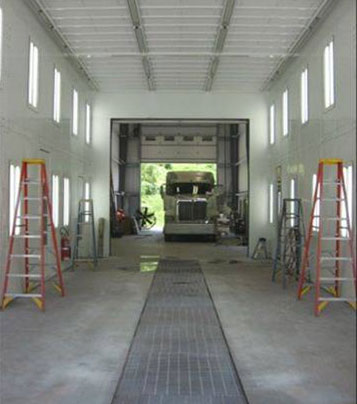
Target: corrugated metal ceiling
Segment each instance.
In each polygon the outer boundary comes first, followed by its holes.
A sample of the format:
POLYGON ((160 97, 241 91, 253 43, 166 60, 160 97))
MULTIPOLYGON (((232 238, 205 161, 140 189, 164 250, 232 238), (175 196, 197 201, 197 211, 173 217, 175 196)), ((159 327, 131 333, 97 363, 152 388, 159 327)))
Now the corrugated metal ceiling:
POLYGON ((148 88, 148 75, 152 83, 152 90, 206 90, 211 88, 216 91, 258 91, 274 69, 282 56, 286 55, 290 47, 307 26, 323 0, 231 0, 234 7, 223 43, 222 51, 217 52, 220 32, 228 0, 60 0, 42 0, 41 4, 54 21, 56 27, 70 44, 74 52, 85 64, 89 73, 98 84, 101 91, 136 90, 144 90, 148 88), (140 20, 140 30, 146 44, 144 48, 140 48, 133 24, 133 17, 129 9, 130 2, 136 4, 140 20), (212 83, 208 84, 209 76, 213 76, 212 83), (216 58, 218 63, 214 68, 212 65, 216 58))

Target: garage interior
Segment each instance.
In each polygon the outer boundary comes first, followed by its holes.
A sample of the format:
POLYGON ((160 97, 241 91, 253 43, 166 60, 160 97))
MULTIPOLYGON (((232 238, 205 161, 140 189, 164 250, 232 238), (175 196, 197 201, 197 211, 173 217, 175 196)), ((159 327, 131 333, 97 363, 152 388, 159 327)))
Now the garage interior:
POLYGON ((64 0, 0 0, 0 263, 1 306, 0 319, 0 401, 9 404, 253 403, 356 404, 356 2, 352 0, 64 0))

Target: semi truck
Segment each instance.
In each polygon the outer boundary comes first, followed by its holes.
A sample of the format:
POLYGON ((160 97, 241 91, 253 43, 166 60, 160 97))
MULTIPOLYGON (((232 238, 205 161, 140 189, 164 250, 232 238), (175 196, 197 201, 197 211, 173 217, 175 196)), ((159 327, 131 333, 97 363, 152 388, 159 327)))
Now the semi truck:
POLYGON ((164 235, 165 241, 171 241, 174 236, 179 235, 205 235, 213 241, 217 235, 217 219, 219 215, 219 199, 220 193, 218 187, 215 186, 214 176, 211 172, 199 171, 169 171, 166 177, 166 184, 161 187, 161 195, 163 199, 165 215, 164 224, 164 235))

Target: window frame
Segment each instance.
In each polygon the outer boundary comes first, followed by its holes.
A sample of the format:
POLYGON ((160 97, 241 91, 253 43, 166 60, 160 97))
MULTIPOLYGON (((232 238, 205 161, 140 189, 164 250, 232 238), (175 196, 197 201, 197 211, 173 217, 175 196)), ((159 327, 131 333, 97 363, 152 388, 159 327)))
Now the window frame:
MULTIPOLYGON (((9 167, 8 176, 9 192, 8 207, 9 219, 8 223, 9 227, 8 233, 11 237, 14 222, 17 198, 18 198, 20 181, 21 177, 21 167, 14 162, 10 162, 9 167)), ((18 225, 15 229, 14 235, 18 235, 21 233, 21 229, 18 225)), ((19 205, 19 216, 21 216, 21 202, 19 205)), ((20 224, 21 220, 19 217, 16 221, 16 224, 20 224)))
POLYGON ((37 42, 30 37, 29 39, 28 58, 28 64, 27 99, 27 104, 29 108, 35 111, 38 111, 39 105, 39 86, 40 64, 40 56, 39 47, 37 44, 37 42), (37 55, 37 69, 34 70, 35 66, 34 65, 34 55, 32 50, 33 48, 37 55))
MULTIPOLYGON (((345 203, 341 203, 341 227, 347 227, 348 222, 352 227, 353 219, 353 187, 354 175, 353 164, 347 164, 343 166, 343 173, 346 192, 347 205, 349 221, 347 221, 347 215, 345 203)), ((346 238, 349 236, 347 228, 346 229, 342 228, 340 232, 342 237, 346 238)))
POLYGON ((79 135, 79 92, 74 86, 72 89, 72 118, 71 133, 74 137, 79 135), (75 109, 75 94, 76 96, 76 112, 75 109), (75 118, 75 111, 76 113, 76 121, 75 118))
POLYGON ((59 226, 59 219, 60 205, 59 201, 60 191, 60 177, 57 173, 52 173, 51 180, 51 196, 52 218, 52 222, 56 230, 59 226), (56 180, 56 185, 55 183, 56 180))
POLYGON ((3 9, 0 2, 0 84, 2 83, 3 67, 3 28, 4 26, 3 9))
MULTIPOLYGON (((84 199, 87 200, 91 199, 91 193, 92 191, 91 186, 91 182, 88 180, 87 179, 84 183, 84 199)), ((84 206, 85 211, 88 211, 89 209, 89 202, 85 202, 84 206)), ((85 222, 88 223, 89 221, 89 217, 86 213, 85 215, 85 222)))
POLYGON ((301 73, 300 80, 300 100, 301 124, 304 125, 308 123, 309 121, 309 69, 307 65, 302 71, 301 73))
POLYGON ((268 211, 268 216, 269 224, 274 224, 274 183, 270 183, 269 186, 269 192, 268 211))
POLYGON ((63 214, 62 218, 63 226, 70 226, 71 218, 71 182, 69 177, 65 176, 63 178, 63 207, 62 205, 63 210, 62 214, 63 214))
MULTIPOLYGON (((297 189, 297 181, 296 177, 294 177, 290 179, 289 188, 289 195, 290 199, 296 199, 297 189)), ((291 202, 291 213, 296 214, 296 203, 292 201, 291 202)), ((290 227, 294 227, 296 223, 296 220, 293 216, 290 220, 290 227)))
POLYGON ((323 78, 323 96, 324 110, 327 111, 331 109, 335 106, 336 98, 336 91, 335 84, 336 86, 335 73, 335 61, 334 42, 334 38, 332 37, 325 46, 323 52, 323 70, 322 74, 323 78), (326 51, 329 51, 328 58, 328 63, 331 63, 326 66, 326 51), (328 72, 328 78, 326 73, 326 71, 329 66, 330 68, 328 72), (329 104, 327 105, 326 98, 328 98, 329 104), (331 54, 331 48, 332 50, 332 57, 331 54))
MULTIPOLYGON (((313 232, 317 232, 319 231, 320 221, 320 217, 316 217, 320 215, 320 198, 319 200, 320 192, 320 188, 319 186, 317 193, 317 198, 313 215, 314 216, 312 222, 312 230, 313 232)), ((314 199, 315 191, 317 184, 317 175, 315 172, 312 177, 312 208, 314 199)))
POLYGON ((282 133, 283 137, 287 137, 289 134, 289 89, 285 88, 282 95, 282 133))
POLYGON ((85 104, 85 142, 87 145, 91 145, 92 141, 92 109, 91 105, 89 101, 88 100, 85 104))
POLYGON ((60 124, 61 120, 61 105, 62 87, 62 77, 61 72, 57 66, 54 66, 53 73, 53 111, 52 118, 54 123, 58 125, 60 124), (57 80, 59 77, 59 85, 57 81, 57 80))
POLYGON ((272 103, 269 108, 269 142, 270 146, 273 146, 275 144, 276 138, 276 110, 275 103, 272 103))

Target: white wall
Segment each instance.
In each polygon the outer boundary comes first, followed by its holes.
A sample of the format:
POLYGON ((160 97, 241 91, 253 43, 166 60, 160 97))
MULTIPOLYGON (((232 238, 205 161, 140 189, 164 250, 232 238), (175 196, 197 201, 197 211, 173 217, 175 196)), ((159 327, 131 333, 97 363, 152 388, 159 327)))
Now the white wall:
MULTIPOLYGON (((267 200, 266 190, 268 185, 264 176, 266 160, 267 140, 266 124, 267 118, 264 99, 261 94, 203 93, 174 93, 145 92, 139 93, 105 94, 100 92, 95 99, 94 112, 94 150, 99 159, 95 159, 96 166, 95 170, 94 191, 96 200, 100 199, 101 203, 96 206, 98 216, 109 218, 109 161, 108 157, 109 149, 110 118, 116 118, 120 119, 175 118, 188 119, 192 118, 201 119, 250 119, 251 153, 251 187, 250 244, 252 249, 258 237, 265 237, 268 233, 266 204, 267 200)), ((109 243, 109 233, 107 231, 106 246, 107 250, 109 243)))
MULTIPOLYGON (((0 200, 1 218, 0 244, 1 246, 0 261, 3 268, 6 255, 9 229, 8 218, 8 180, 9 166, 11 162, 20 165, 23 158, 46 158, 48 162, 48 176, 53 172, 60 175, 61 179, 65 176, 71 178, 72 204, 72 220, 76 214, 77 202, 81 195, 81 191, 78 187, 79 177, 91 178, 92 164, 86 157, 92 146, 85 145, 84 136, 84 110, 85 100, 90 100, 92 96, 91 92, 86 82, 69 63, 27 7, 22 0, 0 1, 0 6, 3 10, 3 52, 2 79, 0 85, 0 144, 1 192, 0 200), (30 37, 39 46, 40 60, 40 68, 39 101, 38 110, 30 109, 27 103, 28 59, 30 37), (60 125, 55 124, 52 119, 53 93, 53 74, 54 64, 60 69, 62 76, 62 116, 60 125), (71 135, 72 95, 72 86, 76 87, 79 92, 80 100, 80 134, 76 137, 71 135), (44 149, 50 153, 41 152, 40 149, 44 149)), ((62 222, 62 200, 60 206, 60 226, 62 222)))
MULTIPOLYGON (((276 104, 277 139, 276 144, 268 147, 270 181, 274 182, 275 177, 274 170, 277 165, 282 164, 283 180, 283 197, 289 197, 289 179, 296 176, 298 183, 298 196, 304 200, 305 216, 309 215, 311 210, 312 176, 317 170, 319 158, 339 158, 352 163, 356 174, 356 2, 352 0, 339 0, 331 13, 302 50, 299 56, 266 95, 266 110, 272 102, 276 104), (334 42, 335 64, 335 105, 327 111, 324 106, 323 89, 323 57, 324 47, 333 38, 334 42), (302 125, 300 118, 300 73, 306 65, 309 70, 309 120, 307 124, 302 125), (290 115, 289 120, 290 134, 285 139, 282 134, 281 98, 286 87, 289 91, 289 107, 290 115)), ((276 223, 270 226, 270 239, 274 239, 276 232, 276 223)), ((356 223, 356 205, 353 206, 353 222, 356 223)), ((356 189, 354 189, 354 198, 356 203, 356 189)))

